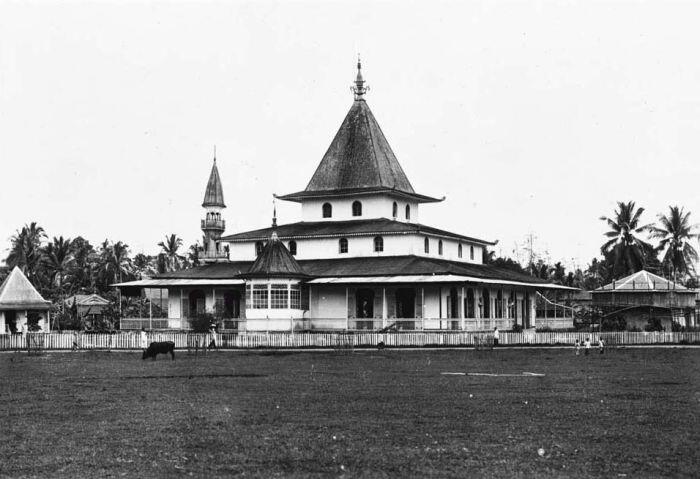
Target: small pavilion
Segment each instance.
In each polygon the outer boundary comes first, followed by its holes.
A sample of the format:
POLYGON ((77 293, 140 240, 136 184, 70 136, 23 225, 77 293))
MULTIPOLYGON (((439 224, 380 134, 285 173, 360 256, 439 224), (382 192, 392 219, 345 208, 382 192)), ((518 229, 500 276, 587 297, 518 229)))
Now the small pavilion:
POLYGON ((666 331, 670 331, 673 323, 683 326, 695 326, 697 322, 695 310, 696 290, 690 289, 647 271, 643 270, 631 275, 614 281, 591 292, 593 306, 601 309, 604 318, 611 317, 617 317, 625 320, 627 329, 632 328, 644 329, 650 321, 658 320, 666 331))
POLYGON ((308 309, 308 304, 302 304, 302 298, 308 296, 301 293, 302 280, 309 278, 284 244, 280 241, 276 232, 276 214, 273 220, 273 229, 270 237, 248 272, 242 275, 246 282, 246 308, 245 315, 251 329, 257 329, 294 330, 295 321, 304 318, 304 311, 308 309))
POLYGON ((42 297, 19 268, 15 267, 10 274, 0 286, 0 334, 15 333, 30 329, 34 320, 40 331, 49 331, 49 312, 51 303, 42 297))

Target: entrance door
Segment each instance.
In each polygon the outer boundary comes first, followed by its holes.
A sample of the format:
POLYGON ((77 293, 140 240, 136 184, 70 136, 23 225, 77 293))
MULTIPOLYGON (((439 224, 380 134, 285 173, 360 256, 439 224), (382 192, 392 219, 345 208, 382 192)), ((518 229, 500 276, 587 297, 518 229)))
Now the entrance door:
POLYGON ((466 295, 464 300, 465 304, 465 316, 468 318, 475 318, 475 308, 474 291, 471 287, 466 290, 466 295))
POLYGON ((205 313, 205 295, 204 291, 200 290, 194 290, 189 295, 189 305, 190 315, 194 317, 201 315, 205 313))
POLYGON ((227 319, 240 318, 240 301, 241 295, 239 291, 225 291, 223 296, 224 302, 224 318, 227 319))
POLYGON ((415 318, 415 305, 416 293, 414 288, 398 288, 396 291, 396 317, 400 319, 403 318, 415 318))
POLYGON ((4 312, 6 327, 9 329, 10 333, 17 333, 17 326, 16 321, 17 317, 16 315, 16 311, 8 310, 4 312))
POLYGON ((370 289, 358 289, 356 293, 356 317, 359 319, 371 319, 374 317, 374 313, 373 309, 374 305, 374 291, 370 289))

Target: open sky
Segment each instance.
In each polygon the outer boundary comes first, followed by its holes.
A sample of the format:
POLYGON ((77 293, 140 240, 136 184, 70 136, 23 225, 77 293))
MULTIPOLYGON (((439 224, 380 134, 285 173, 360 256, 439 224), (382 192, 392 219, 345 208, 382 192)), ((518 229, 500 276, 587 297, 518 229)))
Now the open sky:
MULTIPOLYGON (((125 241, 134 252, 156 253, 165 234, 177 233, 188 245, 200 238, 201 204, 215 146, 226 199, 227 234, 269 225, 272 195, 303 190, 353 101, 350 91, 358 51, 362 54, 364 76, 371 88, 366 99, 417 192, 448 198, 443 203, 422 206, 420 222, 499 242, 496 252, 513 257, 528 234, 535 234, 535 248, 571 265, 583 265, 598 253, 605 227, 597 217, 612 214, 617 200, 633 200, 648 209, 643 218, 651 222, 672 203, 687 207, 700 222, 700 63, 698 59, 700 2, 482 1, 460 2, 131 2, 1 2, 0 16, 0 256, 5 257, 11 235, 26 222, 38 221, 50 236, 84 236, 95 244, 106 238, 125 241)), ((297 203, 278 204, 280 223, 301 218, 297 203)))

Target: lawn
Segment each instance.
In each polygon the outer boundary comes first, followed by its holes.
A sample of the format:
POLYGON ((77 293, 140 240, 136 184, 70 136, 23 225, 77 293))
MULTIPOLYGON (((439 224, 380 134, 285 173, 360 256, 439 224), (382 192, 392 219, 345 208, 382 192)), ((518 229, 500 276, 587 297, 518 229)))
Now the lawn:
POLYGON ((604 355, 576 356, 568 349, 502 349, 491 352, 468 350, 317 352, 215 352, 201 358, 178 350, 175 362, 162 356, 155 362, 140 360, 140 353, 108 352, 54 353, 33 357, 18 353, 0 354, 0 475, 52 477, 146 477, 246 475, 256 477, 466 477, 622 477, 697 476, 700 459, 700 349, 671 349, 640 348, 610 350, 604 355), (520 373, 525 371, 546 374, 542 376, 446 376, 441 372, 520 373))

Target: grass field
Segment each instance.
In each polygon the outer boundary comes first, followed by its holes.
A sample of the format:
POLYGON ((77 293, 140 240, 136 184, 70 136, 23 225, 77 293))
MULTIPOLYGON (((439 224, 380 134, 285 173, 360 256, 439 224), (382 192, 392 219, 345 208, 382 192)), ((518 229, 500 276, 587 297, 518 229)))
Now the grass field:
POLYGON ((140 353, 49 353, 35 358, 16 353, 0 355, 0 476, 87 477, 251 476, 256 477, 419 477, 423 476, 550 477, 697 477, 700 460, 700 349, 639 349, 609 350, 607 354, 575 357, 572 350, 538 349, 396 351, 357 351, 350 354, 311 352, 298 353, 220 352, 196 358, 179 351, 175 362, 160 356, 157 362, 140 360, 140 353), (544 373, 544 377, 442 376, 447 372, 544 373))

